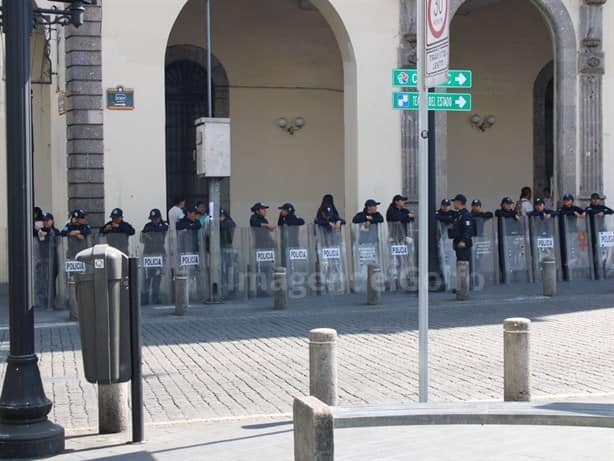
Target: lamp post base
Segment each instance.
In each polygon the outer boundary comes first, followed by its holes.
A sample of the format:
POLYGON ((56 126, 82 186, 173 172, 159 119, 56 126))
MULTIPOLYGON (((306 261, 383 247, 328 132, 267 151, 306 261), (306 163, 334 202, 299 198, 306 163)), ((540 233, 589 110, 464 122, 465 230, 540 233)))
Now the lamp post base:
POLYGON ((65 444, 65 436, 63 427, 48 421, 31 424, 10 424, 0 423, 0 459, 21 458, 35 458, 49 456, 59 453, 64 450, 65 444))

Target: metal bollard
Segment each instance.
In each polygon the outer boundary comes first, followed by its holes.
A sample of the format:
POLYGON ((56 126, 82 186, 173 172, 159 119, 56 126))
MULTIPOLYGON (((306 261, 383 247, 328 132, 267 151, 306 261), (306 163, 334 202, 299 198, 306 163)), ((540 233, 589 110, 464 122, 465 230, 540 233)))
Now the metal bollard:
POLYGON ((543 284, 543 295, 548 297, 552 297, 556 295, 557 289, 557 281, 556 260, 552 257, 545 257, 543 260, 542 274, 543 284))
POLYGON ((470 281, 470 266, 469 261, 457 261, 456 266, 456 301, 464 301, 469 299, 470 281))
POLYGON ((510 318, 504 320, 504 401, 530 401, 530 353, 529 340, 530 320, 525 318, 510 318))
POLYGON ((377 305, 381 304, 382 282, 382 270, 380 266, 376 264, 368 264, 367 291, 367 305, 377 305))
POLYGON ((333 329, 320 328, 311 330, 309 334, 310 391, 310 395, 315 397, 328 405, 332 406, 337 405, 338 398, 337 391, 337 373, 336 348, 337 332, 333 329))
POLYGON ((185 315, 186 310, 188 306, 189 295, 188 290, 188 276, 184 274, 176 274, 174 278, 175 282, 175 315, 185 315))
POLYGON ((128 404, 128 383, 122 383, 120 384, 98 384, 98 404, 99 426, 99 434, 105 434, 119 433, 127 430, 130 411, 128 404))
POLYGON ((276 310, 284 310, 288 308, 288 294, 287 273, 285 267, 275 267, 273 274, 273 297, 274 303, 273 308, 276 310))

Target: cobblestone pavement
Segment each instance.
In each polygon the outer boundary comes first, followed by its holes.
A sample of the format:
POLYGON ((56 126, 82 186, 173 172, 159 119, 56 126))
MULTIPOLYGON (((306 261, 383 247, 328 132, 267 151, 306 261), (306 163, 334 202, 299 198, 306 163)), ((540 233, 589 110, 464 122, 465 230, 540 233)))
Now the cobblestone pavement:
MULTIPOLYGON (((170 308, 145 308, 143 366, 146 423, 155 423, 290 413, 292 398, 308 392, 308 331, 319 326, 338 329, 339 390, 341 403, 382 403, 417 400, 418 364, 417 302, 415 296, 386 296, 384 306, 365 306, 363 297, 353 295, 335 298, 310 298, 296 301, 289 311, 270 311, 270 300, 260 299, 245 305, 232 305, 192 307, 186 317, 174 317, 170 308)), ((522 316, 532 318, 532 383, 535 396, 554 396, 614 395, 614 286, 591 283, 562 287, 562 296, 550 299, 537 296, 538 288, 527 288, 521 298, 517 289, 507 287, 474 295, 471 302, 455 303, 450 294, 434 294, 430 318, 430 396, 432 400, 477 400, 500 399, 502 394, 502 320, 507 317, 522 316)), ((50 417, 72 431, 97 427, 96 387, 86 382, 83 376, 79 334, 76 325, 63 322, 66 312, 56 314, 56 321, 38 326, 36 330, 37 350, 40 354, 40 366, 47 395, 55 403, 50 417)), ((8 350, 8 329, 0 326, 0 359, 3 363, 8 350)))

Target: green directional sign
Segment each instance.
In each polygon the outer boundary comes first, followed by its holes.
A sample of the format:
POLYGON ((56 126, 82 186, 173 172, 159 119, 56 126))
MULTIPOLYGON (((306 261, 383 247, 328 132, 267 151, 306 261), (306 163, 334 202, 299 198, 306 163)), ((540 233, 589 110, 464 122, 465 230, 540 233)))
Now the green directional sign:
MULTIPOLYGON (((429 110, 436 111, 472 111, 472 95, 465 93, 428 93, 428 104, 429 110)), ((418 92, 395 92, 393 95, 393 109, 404 110, 418 110, 418 92)))
MULTIPOLYGON (((441 88, 472 88, 472 71, 468 70, 450 70, 448 73, 448 83, 438 86, 441 88)), ((417 71, 414 69, 395 69, 393 72, 393 86, 409 88, 415 88, 417 85, 417 71)))

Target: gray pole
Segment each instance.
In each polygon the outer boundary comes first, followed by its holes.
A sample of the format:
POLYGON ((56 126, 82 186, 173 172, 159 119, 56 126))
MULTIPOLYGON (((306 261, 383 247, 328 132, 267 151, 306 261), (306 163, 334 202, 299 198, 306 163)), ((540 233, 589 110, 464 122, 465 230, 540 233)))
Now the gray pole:
POLYGON ((542 271, 543 291, 543 295, 548 297, 552 297, 556 295, 557 289, 557 283, 556 260, 552 257, 544 257, 542 264, 543 264, 542 271))
POLYGON ((337 372, 336 349, 337 332, 333 329, 321 328, 312 330, 309 332, 309 358, 310 368, 309 372, 310 386, 310 395, 331 406, 337 405, 337 372))
POLYGON ((206 0, 206 11, 207 45, 207 88, 208 110, 208 116, 209 118, 213 117, 212 88, 212 50, 211 17, 211 0, 206 0))
POLYGON ((418 276, 418 296, 419 338, 419 396, 420 402, 428 402, 428 331, 429 327, 428 312, 429 293, 428 254, 429 237, 428 230, 429 212, 428 205, 429 201, 428 160, 428 95, 424 79, 426 67, 424 59, 425 27, 425 0, 417 0, 417 63, 419 111, 418 130, 419 134, 418 149, 418 163, 419 169, 418 173, 419 185, 418 189, 419 207, 419 238, 418 255, 419 259, 418 276))
POLYGON ((530 401, 530 355, 529 338, 530 320, 525 318, 509 318, 504 321, 504 401, 530 401))
POLYGON ((31 61, 30 44, 33 25, 33 8, 31 0, 4 0, 2 5, 3 27, 6 38, 6 115, 7 169, 7 214, 13 230, 8 237, 10 346, 0 401, 0 458, 37 458, 51 455, 64 450, 64 429, 46 419, 52 405, 45 395, 35 352, 34 320, 31 297, 33 184, 31 104, 31 61))
POLYGON ((128 395, 128 383, 118 383, 116 384, 98 384, 98 412, 99 434, 107 434, 120 433, 126 431, 128 427, 129 416, 128 395))

